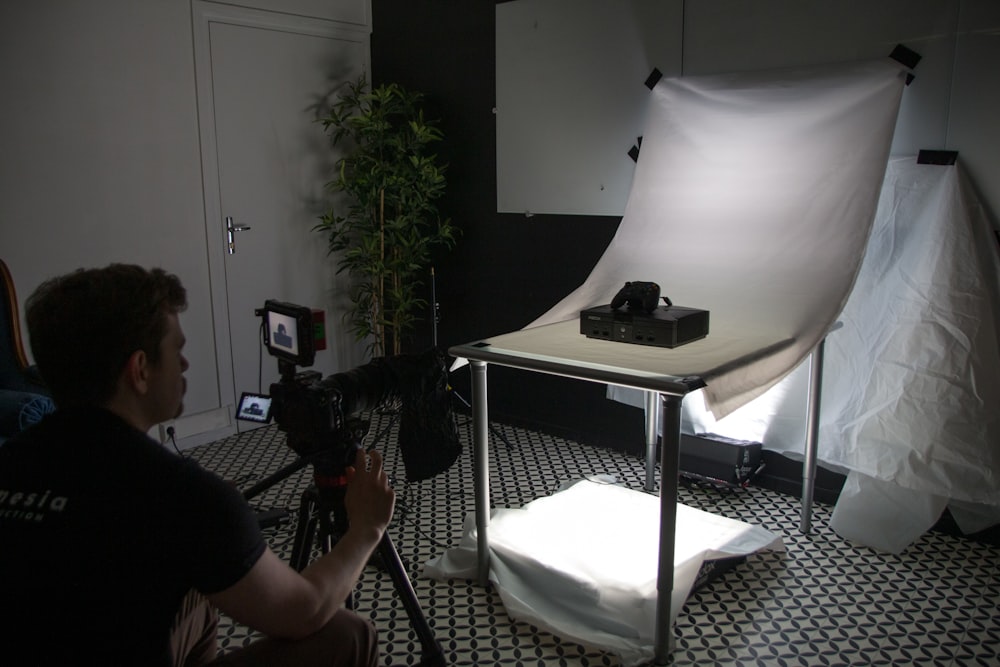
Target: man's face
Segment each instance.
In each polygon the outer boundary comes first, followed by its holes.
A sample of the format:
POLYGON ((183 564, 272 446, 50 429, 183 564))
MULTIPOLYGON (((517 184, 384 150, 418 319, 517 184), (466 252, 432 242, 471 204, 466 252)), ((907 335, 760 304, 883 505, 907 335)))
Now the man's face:
POLYGON ((183 412, 183 397, 186 390, 186 381, 182 374, 188 369, 188 362, 181 352, 186 342, 176 313, 169 313, 167 317, 167 331, 160 343, 160 356, 158 362, 150 366, 148 404, 155 417, 152 423, 157 423, 178 417, 183 412))

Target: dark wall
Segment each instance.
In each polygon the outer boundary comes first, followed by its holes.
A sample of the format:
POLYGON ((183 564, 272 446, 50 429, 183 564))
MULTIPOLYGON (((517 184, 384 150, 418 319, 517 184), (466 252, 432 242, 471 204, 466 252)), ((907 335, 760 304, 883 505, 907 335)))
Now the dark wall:
MULTIPOLYGON (((448 166, 448 192, 442 203, 442 212, 463 230, 458 246, 435 261, 435 292, 439 306, 436 339, 442 348, 521 329, 582 283, 611 240, 621 219, 617 217, 498 214, 496 210, 495 55, 495 2, 484 0, 373 0, 372 82, 395 82, 426 95, 425 116, 439 119, 445 138, 439 153, 448 166)), ((603 385, 489 366, 490 419, 523 425, 596 445, 641 453, 644 439, 641 411, 605 399, 603 385)), ((427 322, 406 347, 415 351, 431 345, 435 334, 429 309, 427 322)), ((453 373, 452 383, 462 397, 470 398, 468 368, 453 373)), ((431 300, 429 275, 426 296, 431 300)))

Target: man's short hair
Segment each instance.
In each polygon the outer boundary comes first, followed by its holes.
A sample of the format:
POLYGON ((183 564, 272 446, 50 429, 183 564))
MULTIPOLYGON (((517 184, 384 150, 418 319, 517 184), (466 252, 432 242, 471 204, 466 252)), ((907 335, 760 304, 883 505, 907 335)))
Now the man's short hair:
POLYGON ((160 343, 166 334, 168 314, 186 309, 186 291, 177 277, 157 268, 149 270, 136 265, 112 264, 104 268, 84 269, 45 281, 26 301, 26 318, 33 357, 57 404, 64 406, 76 404, 103 405, 114 395, 119 377, 132 353, 142 349, 153 364, 159 361, 160 343))

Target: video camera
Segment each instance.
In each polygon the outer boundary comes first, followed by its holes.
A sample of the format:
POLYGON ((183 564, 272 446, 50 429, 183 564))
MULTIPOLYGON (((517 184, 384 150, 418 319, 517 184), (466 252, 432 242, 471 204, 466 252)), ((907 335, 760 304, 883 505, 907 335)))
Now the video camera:
POLYGON ((399 402, 400 406, 399 443, 408 481, 421 481, 442 472, 454 463, 461 451, 457 427, 452 409, 445 354, 435 347, 421 355, 399 355, 377 358, 352 370, 323 378, 317 371, 297 371, 298 366, 312 366, 315 353, 311 308, 268 299, 257 313, 262 319, 262 341, 269 354, 278 360, 280 380, 270 386, 270 395, 244 394, 237 412, 238 418, 267 423, 273 417, 281 431, 286 432, 288 445, 301 457, 310 459, 316 469, 317 484, 340 478, 346 465, 352 465, 370 425, 358 417, 358 413, 399 402))

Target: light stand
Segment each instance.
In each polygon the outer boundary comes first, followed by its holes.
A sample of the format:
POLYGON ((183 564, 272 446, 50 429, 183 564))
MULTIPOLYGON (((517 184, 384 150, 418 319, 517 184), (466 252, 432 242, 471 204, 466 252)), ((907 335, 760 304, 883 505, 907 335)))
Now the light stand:
MULTIPOLYGON (((431 280, 432 324, 432 345, 436 348, 438 344, 438 337, 437 326, 439 321, 440 305, 436 297, 436 278, 434 269, 432 266, 430 270, 431 280)), ((509 450, 515 448, 510 441, 496 428, 492 424, 488 424, 489 430, 506 445, 509 450)), ((449 392, 467 408, 471 410, 471 404, 462 397, 449 383, 448 388, 449 392)))

